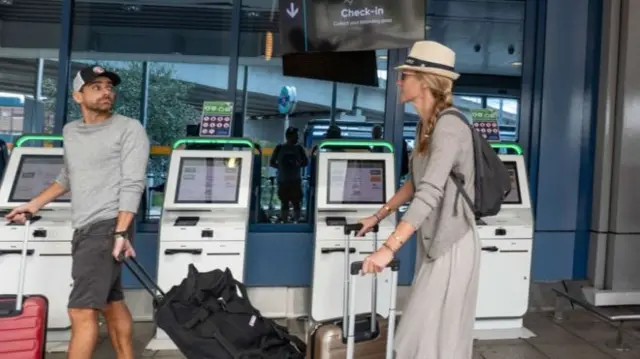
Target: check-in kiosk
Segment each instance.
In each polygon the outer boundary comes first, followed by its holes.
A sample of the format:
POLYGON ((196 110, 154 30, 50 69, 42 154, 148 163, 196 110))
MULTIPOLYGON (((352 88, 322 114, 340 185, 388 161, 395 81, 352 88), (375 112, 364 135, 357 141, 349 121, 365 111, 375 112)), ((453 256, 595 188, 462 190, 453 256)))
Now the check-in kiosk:
POLYGON ((499 213, 495 216, 478 219, 478 229, 482 247, 479 292, 478 296, 475 329, 477 339, 498 339, 527 338, 535 335, 523 326, 523 317, 528 310, 530 290, 533 234, 533 218, 527 177, 524 160, 521 155, 499 155, 511 177, 511 190, 506 197, 499 213))
MULTIPOLYGON (((158 284, 165 291, 178 284, 186 277, 189 264, 194 264, 199 271, 230 268, 235 278, 242 281, 244 275, 245 247, 250 207, 253 149, 253 142, 242 139, 198 139, 198 144, 204 141, 229 143, 240 142, 251 147, 241 150, 198 150, 176 149, 172 151, 165 189, 165 195, 161 220, 158 262, 158 284)), ((177 348, 162 330, 158 330, 146 349, 153 350, 168 350, 177 348)), ((175 143, 185 143, 183 139, 175 143)))
POLYGON ((6 143, 2 140, 0 140, 0 181, 2 180, 4 173, 5 169, 6 169, 8 161, 8 148, 6 143))
MULTIPOLYGON (((73 233, 70 208, 70 194, 68 193, 41 209, 33 219, 30 241, 28 245, 27 271, 25 282, 25 294, 44 294, 49 300, 47 347, 48 352, 65 351, 70 337, 70 323, 67 312, 68 299, 72 288, 71 267, 71 242, 73 233)), ((29 201, 52 183, 59 174, 64 165, 63 148, 44 148, 16 147, 12 151, 0 189, 0 210, 5 212, 29 201)), ((3 219, 0 223, 0 293, 5 294, 15 293, 18 279, 17 274, 20 262, 24 230, 24 226, 11 223, 6 223, 3 219)))
MULTIPOLYGON (((393 231, 396 223, 395 216, 390 216, 380 223, 377 244, 373 233, 369 233, 363 238, 357 238, 352 235, 349 248, 346 247, 344 224, 351 224, 374 213, 392 197, 396 189, 393 147, 389 143, 380 141, 347 141, 329 140, 320 144, 316 167, 316 197, 314 240, 314 256, 310 316, 312 320, 318 322, 342 317, 344 308, 343 297, 343 286, 348 277, 345 268, 345 255, 348 250, 351 261, 362 260, 376 250, 393 231), (370 146, 383 146, 389 149, 392 153, 349 152, 347 148, 366 148, 370 146), (344 152, 323 152, 327 143, 344 148, 344 152)), ((388 272, 373 277, 373 283, 377 283, 377 310, 380 315, 387 316, 389 308, 390 285, 388 272)), ((356 305, 358 314, 371 311, 373 285, 371 281, 358 281, 356 305)))

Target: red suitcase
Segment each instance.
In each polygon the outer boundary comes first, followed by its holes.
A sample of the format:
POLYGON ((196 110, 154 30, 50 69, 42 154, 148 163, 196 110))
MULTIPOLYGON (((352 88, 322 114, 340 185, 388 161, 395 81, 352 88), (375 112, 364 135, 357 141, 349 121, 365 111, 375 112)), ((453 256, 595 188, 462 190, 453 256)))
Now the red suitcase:
POLYGON ((41 359, 45 357, 48 308, 48 299, 41 295, 24 296, 24 285, 26 274, 26 262, 27 256, 33 254, 28 248, 28 242, 30 235, 30 228, 31 218, 28 219, 24 226, 25 234, 22 250, 16 251, 5 251, 0 254, 21 254, 17 295, 0 295, 0 359, 41 359))

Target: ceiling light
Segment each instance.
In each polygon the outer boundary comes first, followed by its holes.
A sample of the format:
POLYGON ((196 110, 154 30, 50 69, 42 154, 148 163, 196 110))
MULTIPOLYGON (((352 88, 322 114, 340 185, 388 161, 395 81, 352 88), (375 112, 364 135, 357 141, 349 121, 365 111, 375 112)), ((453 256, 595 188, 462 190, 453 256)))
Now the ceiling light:
POLYGON ((141 11, 141 7, 140 5, 132 4, 123 4, 123 10, 127 12, 139 12, 141 11))
POLYGON ((520 67, 522 66, 522 62, 520 61, 514 61, 510 64, 515 67, 520 67))

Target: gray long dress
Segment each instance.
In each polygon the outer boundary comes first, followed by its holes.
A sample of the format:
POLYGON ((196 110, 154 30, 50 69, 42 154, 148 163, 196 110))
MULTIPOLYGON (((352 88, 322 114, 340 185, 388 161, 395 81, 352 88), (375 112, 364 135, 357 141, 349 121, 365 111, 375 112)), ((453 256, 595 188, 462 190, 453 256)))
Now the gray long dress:
POLYGON ((473 330, 477 297, 480 256, 480 242, 477 236, 477 232, 473 229, 457 242, 449 252, 433 261, 426 259, 426 241, 419 240, 417 244, 417 254, 416 271, 408 303, 404 309, 402 318, 399 323, 395 343, 396 359, 471 359, 473 350, 473 330))

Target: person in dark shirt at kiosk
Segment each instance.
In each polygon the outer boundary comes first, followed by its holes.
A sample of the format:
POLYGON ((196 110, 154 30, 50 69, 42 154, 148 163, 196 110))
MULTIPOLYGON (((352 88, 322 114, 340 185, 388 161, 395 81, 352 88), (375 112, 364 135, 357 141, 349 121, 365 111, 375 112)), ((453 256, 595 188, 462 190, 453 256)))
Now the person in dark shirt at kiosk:
POLYGON ((281 202, 281 222, 287 222, 289 218, 289 206, 293 206, 293 221, 296 222, 300 220, 301 216, 302 188, 302 184, 301 169, 308 165, 308 159, 304 148, 298 143, 299 139, 298 129, 294 127, 289 127, 285 133, 285 143, 276 146, 270 160, 270 166, 277 169, 278 195, 281 202))
MULTIPOLYGON (((408 147, 406 142, 403 138, 402 145, 402 154, 401 171, 400 175, 404 176, 408 174, 409 168, 409 158, 408 147)), ((383 128, 379 125, 375 125, 372 129, 372 140, 383 140, 383 128)), ((384 147, 373 147, 372 150, 374 152, 384 152, 384 147)))

